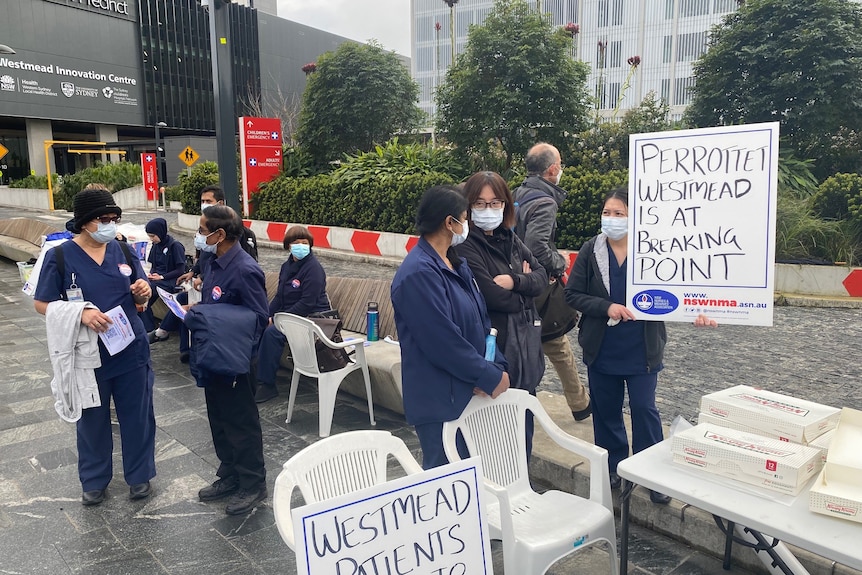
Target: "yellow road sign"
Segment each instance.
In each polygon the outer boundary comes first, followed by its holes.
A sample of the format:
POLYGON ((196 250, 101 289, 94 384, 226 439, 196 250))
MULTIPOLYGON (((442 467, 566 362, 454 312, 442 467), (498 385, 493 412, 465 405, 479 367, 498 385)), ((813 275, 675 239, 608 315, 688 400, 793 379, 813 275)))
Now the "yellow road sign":
POLYGON ((7 154, 9 150, 4 146, 1 143, 0 146, 0 159, 1 159, 7 154))
POLYGON ((200 157, 198 153, 194 149, 188 146, 179 154, 179 159, 185 163, 189 167, 193 165, 200 157))

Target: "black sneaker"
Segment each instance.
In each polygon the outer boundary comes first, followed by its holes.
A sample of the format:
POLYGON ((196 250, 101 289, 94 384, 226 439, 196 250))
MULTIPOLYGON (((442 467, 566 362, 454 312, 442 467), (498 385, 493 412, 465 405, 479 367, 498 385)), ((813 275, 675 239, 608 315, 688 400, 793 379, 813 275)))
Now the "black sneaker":
POLYGON ((572 411, 572 414, 575 420, 575 421, 579 422, 584 420, 591 416, 592 411, 591 406, 591 401, 587 406, 587 407, 581 410, 577 411, 572 411))
POLYGON ((237 476, 233 475, 228 477, 219 479, 209 486, 198 491, 199 501, 215 501, 231 495, 239 490, 239 482, 237 476))
POLYGON ((258 388, 256 392, 255 399, 256 403, 263 403, 277 397, 279 393, 275 385, 259 384, 258 388))
POLYGON ((265 485, 255 490, 240 490, 232 496, 225 509, 226 515, 240 515, 249 511, 255 507, 257 503, 266 498, 268 493, 265 485))
POLYGON ((610 472, 610 485, 613 490, 619 489, 621 487, 622 479, 618 474, 614 472, 610 472))
POLYGON ((168 340, 170 337, 170 331, 164 336, 159 336, 156 332, 156 330, 147 333, 148 337, 148 342, 151 344, 168 340))

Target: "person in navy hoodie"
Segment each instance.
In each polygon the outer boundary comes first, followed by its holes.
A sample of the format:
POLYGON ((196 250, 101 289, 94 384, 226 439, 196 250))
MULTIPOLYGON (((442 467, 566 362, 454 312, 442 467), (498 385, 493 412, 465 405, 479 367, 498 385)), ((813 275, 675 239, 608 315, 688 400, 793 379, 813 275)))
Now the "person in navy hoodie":
POLYGON ((452 186, 436 186, 426 191, 420 201, 416 217, 416 228, 421 238, 401 264, 392 282, 391 295, 401 350, 403 381, 403 398, 406 420, 415 428, 423 453, 423 468, 428 469, 448 463, 442 444, 443 422, 458 418, 474 394, 488 395, 495 398, 509 387, 506 361, 498 350, 494 362, 485 360, 485 342, 491 326, 485 302, 468 264, 451 249, 464 241, 468 235, 467 202, 463 194, 452 186))
POLYGON ((326 293, 326 273, 312 251, 314 239, 308 229, 300 225, 290 226, 285 234, 282 246, 291 253, 280 269, 277 292, 269 306, 270 324, 262 334, 258 358, 256 403, 262 403, 279 395, 276 385, 276 375, 287 338, 272 324, 272 318, 276 313, 284 312, 306 317, 310 314, 329 310, 331 306, 326 293))
POLYGON ((151 284, 153 293, 147 307, 141 314, 150 343, 167 340, 170 333, 161 329, 155 330, 155 322, 151 307, 154 302, 159 298, 156 287, 160 287, 172 294, 176 289, 176 279, 185 272, 185 248, 183 244, 169 235, 167 223, 164 218, 156 218, 149 221, 145 226, 145 230, 152 244, 147 260, 151 265, 150 271, 147 276, 151 284))

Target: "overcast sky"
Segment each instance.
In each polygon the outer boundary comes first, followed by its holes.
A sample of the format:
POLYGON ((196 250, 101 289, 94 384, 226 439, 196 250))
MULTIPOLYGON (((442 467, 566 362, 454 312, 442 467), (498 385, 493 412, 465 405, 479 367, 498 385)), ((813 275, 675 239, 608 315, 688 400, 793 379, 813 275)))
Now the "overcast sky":
POLYGON ((366 41, 373 38, 379 41, 385 48, 410 57, 410 0, 278 0, 278 16, 352 39, 359 41, 366 41))

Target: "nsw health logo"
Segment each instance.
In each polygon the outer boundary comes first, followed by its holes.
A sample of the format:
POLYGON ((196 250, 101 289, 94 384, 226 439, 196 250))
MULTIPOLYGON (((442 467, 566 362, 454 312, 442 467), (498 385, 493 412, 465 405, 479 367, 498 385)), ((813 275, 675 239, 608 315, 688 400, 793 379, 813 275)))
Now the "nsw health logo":
POLYGON ((661 315, 669 313, 676 310, 679 306, 679 299, 672 293, 661 290, 646 290, 636 294, 632 299, 632 304, 640 311, 652 315, 661 315))

